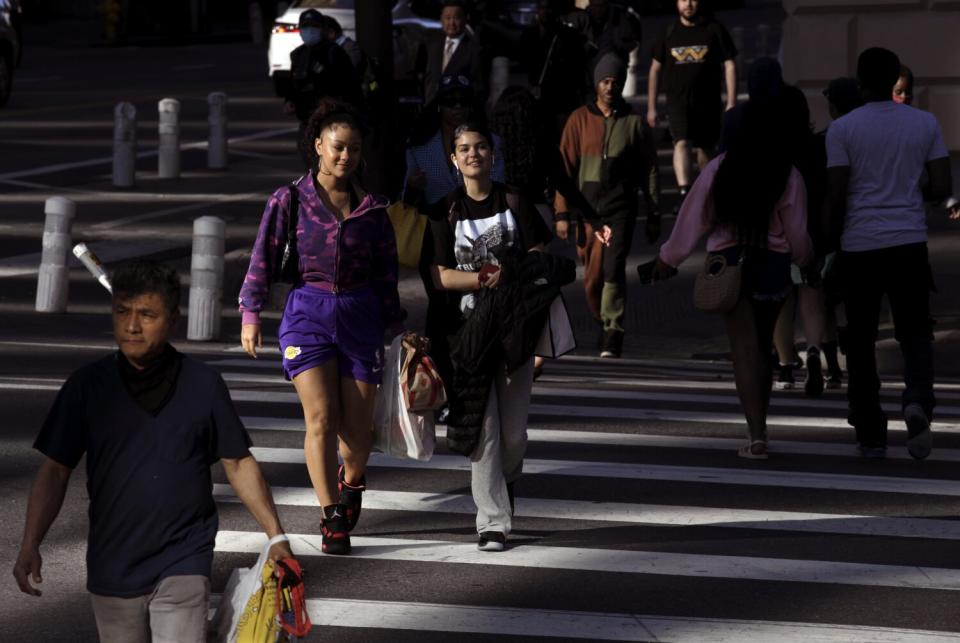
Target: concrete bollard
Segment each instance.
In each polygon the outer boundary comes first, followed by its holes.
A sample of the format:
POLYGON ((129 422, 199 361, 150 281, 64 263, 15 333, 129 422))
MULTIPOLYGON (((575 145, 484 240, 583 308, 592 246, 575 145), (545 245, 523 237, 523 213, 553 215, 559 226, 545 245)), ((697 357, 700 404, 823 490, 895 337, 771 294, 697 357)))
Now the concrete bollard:
POLYGON ((251 40, 254 45, 262 45, 264 42, 264 31, 262 10, 260 6, 259 2, 251 2, 248 7, 249 15, 249 23, 251 36, 251 40))
POLYGON ((640 93, 640 77, 641 75, 639 45, 630 52, 629 59, 628 71, 622 94, 623 98, 630 98, 636 96, 640 93))
POLYGON ((158 174, 160 178, 179 178, 180 172, 180 134, 179 121, 180 103, 176 99, 167 98, 160 100, 158 105, 159 117, 159 124, 158 128, 159 142, 158 174))
POLYGON ((187 339, 194 341, 208 341, 219 337, 221 324, 221 304, 224 264, 225 222, 218 217, 206 216, 194 220, 189 302, 187 339))
POLYGON ((509 84, 510 66, 510 58, 502 56, 492 58, 491 67, 489 89, 490 91, 488 105, 491 111, 502 93, 506 89, 509 84))
POLYGON ((209 126, 208 149, 208 169, 225 169, 228 164, 227 119, 227 105, 228 99, 226 94, 221 92, 215 92, 208 95, 209 112, 208 121, 209 126))
POLYGON ((75 202, 63 197, 51 197, 45 201, 45 222, 43 235, 41 263, 39 269, 37 293, 35 308, 37 312, 62 312, 66 310, 69 283, 68 276, 67 260, 70 253, 72 224, 76 209, 75 202))
POLYGON ((113 151, 112 184, 116 187, 133 187, 135 183, 136 145, 136 109, 130 102, 121 102, 114 109, 114 128, 113 151))

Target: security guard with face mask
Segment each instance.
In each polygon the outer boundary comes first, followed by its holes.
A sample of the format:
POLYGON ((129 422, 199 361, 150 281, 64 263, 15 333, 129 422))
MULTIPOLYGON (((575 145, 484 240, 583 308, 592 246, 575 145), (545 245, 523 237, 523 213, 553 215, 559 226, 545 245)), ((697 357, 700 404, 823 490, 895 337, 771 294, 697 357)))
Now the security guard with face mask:
POLYGON ((348 56, 335 42, 324 39, 323 15, 315 9, 307 9, 300 14, 298 25, 303 44, 291 52, 291 81, 289 93, 284 97, 304 126, 322 98, 340 99, 362 109, 363 100, 358 76, 348 56))

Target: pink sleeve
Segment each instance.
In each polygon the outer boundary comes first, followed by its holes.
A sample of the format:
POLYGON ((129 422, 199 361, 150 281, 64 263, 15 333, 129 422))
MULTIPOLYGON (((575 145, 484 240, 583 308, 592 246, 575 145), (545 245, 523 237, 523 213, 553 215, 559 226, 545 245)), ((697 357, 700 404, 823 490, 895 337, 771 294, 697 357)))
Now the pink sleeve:
POLYGON ((805 185, 800 173, 794 168, 791 173, 784 196, 778 207, 778 212, 784 232, 785 237, 791 252, 793 262, 800 266, 805 266, 812 258, 813 248, 811 239, 808 233, 807 222, 807 195, 805 185))
POLYGON ((677 267, 693 253, 703 236, 708 233, 713 226, 713 202, 711 192, 714 178, 721 159, 722 155, 709 163, 692 185, 680 209, 669 239, 660 248, 659 256, 662 261, 673 267, 677 267))

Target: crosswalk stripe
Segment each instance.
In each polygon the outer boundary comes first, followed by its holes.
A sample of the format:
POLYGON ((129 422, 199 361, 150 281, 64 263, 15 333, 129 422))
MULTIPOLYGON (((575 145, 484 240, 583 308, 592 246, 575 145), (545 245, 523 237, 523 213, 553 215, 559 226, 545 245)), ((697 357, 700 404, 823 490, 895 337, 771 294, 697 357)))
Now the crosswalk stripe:
MULTIPOLYGON (((746 426, 745 417, 740 413, 730 413, 710 411, 682 411, 674 409, 647 409, 534 403, 529 406, 530 416, 551 417, 658 421, 665 422, 687 422, 713 424, 725 424, 746 426)), ((767 417, 767 425, 771 427, 782 426, 795 427, 838 428, 850 430, 850 426, 845 418, 773 414, 767 417)), ((960 422, 941 421, 937 418, 932 425, 934 432, 960 432, 960 422)))
POLYGON ((819 624, 796 622, 672 617, 650 615, 463 605, 328 598, 306 600, 308 614, 315 627, 348 627, 495 635, 614 641, 656 641, 664 643, 836 643, 954 643, 958 639, 953 633, 914 629, 884 628, 857 625, 819 624))
MULTIPOLYGON (((671 422, 700 422, 712 424, 722 424, 745 425, 746 421, 742 414, 716 411, 681 411, 669 408, 646 409, 615 407, 534 403, 529 406, 530 416, 553 417, 571 417, 601 419, 644 420, 671 422)), ((845 419, 813 416, 785 415, 770 415, 767 419, 768 426, 814 427, 826 428, 850 428, 845 419)), ((231 389, 231 396, 234 402, 247 402, 285 404, 300 404, 295 393, 242 390, 231 389)), ((934 432, 960 432, 960 422, 941 421, 937 419, 933 425, 934 432)))
MULTIPOLYGON (((573 356, 565 356, 559 360, 548 361, 543 376, 548 379, 561 378, 568 374, 582 382, 585 373, 597 372, 602 381, 624 382, 628 385, 637 378, 648 378, 660 382, 674 380, 679 388, 687 384, 701 384, 689 380, 706 377, 715 378, 720 375, 730 378, 724 382, 712 382, 732 386, 733 371, 731 362, 707 362, 683 360, 633 360, 633 363, 616 365, 607 360, 597 363, 585 363, 577 360, 594 358, 573 356), (655 377, 667 374, 671 377, 655 377), (619 379, 628 375, 631 379, 619 379)), ((210 366, 237 368, 245 370, 270 370, 279 374, 281 370, 281 361, 272 356, 255 359, 245 358, 229 358, 206 360, 210 366)), ((949 378, 938 378, 935 383, 935 390, 939 396, 950 391, 960 391, 960 382, 949 378)), ((881 377, 881 394, 888 388, 904 389, 903 379, 889 373, 881 377)))
MULTIPOLYGON (((517 517, 631 523, 664 526, 701 526, 871 536, 960 540, 960 521, 876 516, 678 506, 516 497, 516 513, 517 517)), ((369 488, 364 495, 363 505, 365 509, 396 511, 449 513, 473 515, 477 512, 472 497, 468 495, 373 490, 369 488)), ((275 503, 282 506, 320 507, 313 488, 273 486, 272 492, 275 503)), ((217 501, 235 503, 240 501, 228 484, 214 484, 214 495, 217 501)))
MULTIPOLYGON (((670 481, 677 482, 839 490, 884 493, 960 496, 960 484, 954 480, 909 477, 865 476, 803 472, 799 471, 751 470, 735 468, 679 466, 580 461, 529 459, 524 461, 524 473, 535 475, 551 475, 670 481)), ((461 456, 435 455, 428 463, 387 457, 380 454, 373 454, 370 459, 370 467, 429 469, 470 472, 470 460, 461 456)), ((266 463, 304 464, 303 449, 254 447, 252 451, 258 461, 266 463)))
MULTIPOLYGON (((584 445, 650 447, 732 451, 743 445, 744 440, 737 438, 713 438, 694 436, 660 435, 527 428, 528 440, 534 442, 579 444, 584 445)), ((780 454, 815 455, 843 457, 855 455, 853 444, 774 440, 769 443, 771 452, 780 454)), ((242 416, 241 420, 248 430, 286 431, 303 433, 305 429, 303 420, 274 417, 242 416)), ((937 448, 928 456, 927 461, 960 461, 960 449, 937 448)), ((891 449, 886 456, 890 459, 912 460, 911 456, 904 450, 891 449)), ((437 439, 443 439, 446 434, 446 425, 438 425, 436 429, 437 439)), ((891 429, 890 433, 904 433, 906 429, 891 429)))
MULTIPOLYGON (((353 554, 345 559, 384 560, 423 563, 445 563, 630 574, 644 574, 788 582, 814 583, 955 591, 960 590, 960 569, 866 564, 828 561, 606 549, 555 547, 532 545, 517 546, 496 554, 478 551, 475 544, 446 541, 352 536, 353 554)), ((235 553, 259 553, 266 541, 266 536, 260 533, 223 530, 217 534, 215 551, 235 553)), ((305 557, 321 555, 322 536, 310 534, 290 534, 291 545, 296 555, 305 557)))
MULTIPOLYGON (((724 406, 740 406, 740 400, 734 395, 704 395, 685 393, 634 391, 627 391, 612 389, 590 389, 535 385, 532 390, 534 399, 549 397, 575 398, 593 400, 616 400, 662 402, 676 402, 684 404, 712 404, 724 406)), ((847 403, 843 400, 813 399, 802 397, 774 397, 771 401, 771 408, 792 407, 806 409, 847 411, 847 403)), ((229 373, 224 373, 223 378, 228 382, 258 384, 288 384, 283 378, 278 376, 252 375, 229 373)), ((951 416, 960 415, 960 407, 952 406, 938 406, 937 416, 951 416)), ((282 400, 296 403, 300 402, 295 393, 265 393, 284 396, 282 400)), ((884 410, 890 412, 900 412, 900 403, 888 403, 882 405, 884 410)))

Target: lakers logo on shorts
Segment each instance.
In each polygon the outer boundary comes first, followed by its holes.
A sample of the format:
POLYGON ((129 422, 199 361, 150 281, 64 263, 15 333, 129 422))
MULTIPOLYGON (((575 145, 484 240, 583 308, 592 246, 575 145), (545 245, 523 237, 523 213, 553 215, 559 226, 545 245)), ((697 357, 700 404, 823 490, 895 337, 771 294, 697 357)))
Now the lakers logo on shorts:
POLYGON ((284 351, 284 358, 288 360, 292 360, 299 356, 303 350, 298 346, 288 346, 284 351))

